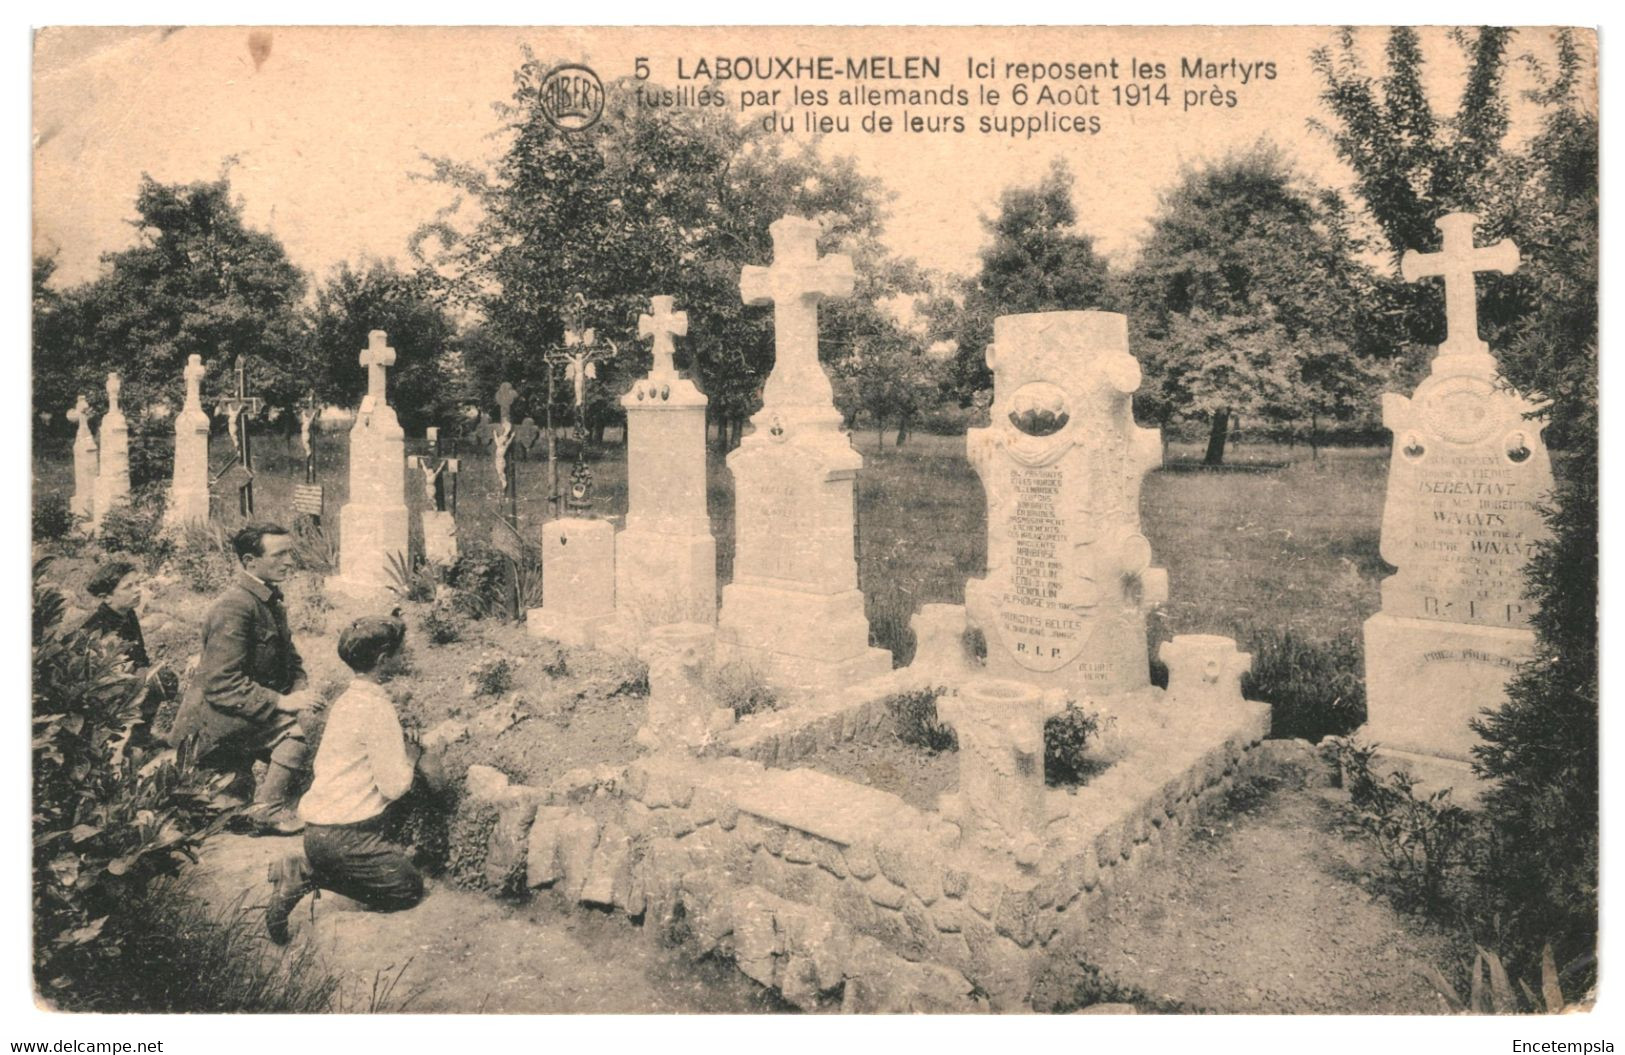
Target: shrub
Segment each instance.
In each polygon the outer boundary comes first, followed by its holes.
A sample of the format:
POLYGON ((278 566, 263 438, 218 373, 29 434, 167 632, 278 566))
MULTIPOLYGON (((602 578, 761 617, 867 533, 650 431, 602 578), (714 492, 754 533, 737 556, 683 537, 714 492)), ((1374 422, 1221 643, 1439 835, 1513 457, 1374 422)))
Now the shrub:
POLYGON ((512 559, 491 545, 475 541, 464 540, 460 543, 458 557, 447 570, 446 581, 453 591, 454 603, 458 610, 471 618, 480 619, 510 611, 512 607, 512 584, 510 569, 512 559))
POLYGON ((32 516, 32 533, 35 541, 58 540, 72 533, 77 519, 71 512, 69 496, 58 493, 40 494, 35 503, 32 516))
POLYGON ((230 582, 237 566, 221 528, 215 523, 187 522, 180 530, 177 549, 170 563, 180 577, 193 591, 204 594, 215 594, 230 582))
POLYGON ((1062 712, 1047 719, 1044 726, 1044 763, 1046 783, 1052 785, 1078 785, 1105 767, 1103 763, 1087 757, 1088 745, 1111 719, 1102 719, 1098 712, 1081 709, 1071 700, 1062 712))
POLYGON ((465 793, 457 799, 450 815, 446 833, 446 875, 455 885, 472 890, 488 890, 491 886, 484 873, 489 851, 490 838, 500 818, 494 806, 477 802, 465 793))
POLYGON ((320 575, 330 575, 336 573, 339 565, 337 545, 320 525, 308 517, 301 517, 296 520, 293 532, 294 538, 294 562, 298 569, 320 575))
POLYGON ((937 699, 948 690, 939 687, 897 694, 886 698, 884 705, 892 719, 896 736, 904 742, 925 748, 934 752, 958 750, 956 731, 938 719, 937 699))
POLYGON ((110 551, 125 552, 141 559, 149 571, 155 571, 173 554, 176 544, 174 536, 164 530, 163 518, 165 499, 162 488, 151 487, 132 493, 131 500, 107 511, 102 518, 99 535, 103 547, 110 551))
POLYGON ((420 564, 414 567, 406 554, 397 552, 389 554, 389 563, 390 591, 406 601, 424 603, 433 600, 437 583, 435 568, 426 564, 420 564))
POLYGON ((513 686, 513 667, 509 660, 503 657, 499 657, 478 663, 470 672, 470 684, 474 696, 498 696, 509 692, 513 686))
POLYGON ((1344 736, 1359 727, 1366 719, 1362 646, 1353 634, 1345 633, 1329 641, 1313 641, 1291 630, 1262 630, 1249 645, 1254 658, 1251 672, 1244 676, 1242 687, 1245 697, 1272 705, 1271 738, 1301 738, 1314 743, 1328 736, 1344 736))
POLYGON ((110 973, 128 970, 128 944, 139 931, 140 901, 158 877, 174 875, 200 842, 223 823, 211 803, 225 778, 198 770, 185 745, 172 756, 157 757, 130 744, 141 715, 137 683, 120 656, 101 635, 62 630, 63 597, 43 579, 48 560, 35 566, 33 682, 33 877, 34 969, 42 996, 68 1007, 91 1001, 110 973))
POLYGON ((156 486, 167 489, 173 477, 174 452, 172 446, 159 437, 133 437, 128 449, 130 477, 132 489, 141 489, 156 486))
POLYGON ((458 614, 452 602, 448 599, 437 599, 421 619, 421 627, 431 645, 443 645, 458 641, 462 635, 463 621, 458 614))
POLYGON ((1419 799, 1411 775, 1401 767, 1381 776, 1371 766, 1378 748, 1349 739, 1329 738, 1321 750, 1339 765, 1357 823, 1371 838, 1387 867, 1389 886, 1397 902, 1404 907, 1440 913, 1450 907, 1455 886, 1474 863, 1475 822, 1472 814, 1450 801, 1450 788, 1442 789, 1419 799))
POLYGON ((750 714, 774 710, 778 702, 777 695, 758 670, 749 664, 737 660, 723 663, 709 663, 702 666, 699 677, 702 684, 718 705, 730 708, 738 719, 750 714))

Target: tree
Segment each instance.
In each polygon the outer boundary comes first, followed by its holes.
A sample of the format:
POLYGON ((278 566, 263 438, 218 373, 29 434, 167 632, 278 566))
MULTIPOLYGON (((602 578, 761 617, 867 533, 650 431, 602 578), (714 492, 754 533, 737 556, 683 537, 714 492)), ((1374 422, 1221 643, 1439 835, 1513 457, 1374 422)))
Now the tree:
POLYGON ((253 389, 273 406, 291 407, 303 392, 304 340, 298 309, 306 281, 273 236, 248 228, 226 178, 184 185, 164 185, 144 176, 135 199, 137 244, 129 249, 103 255, 103 273, 92 281, 63 293, 58 323, 35 329, 35 374, 39 392, 56 398, 82 390, 99 405, 106 372, 119 371, 133 427, 142 426, 141 409, 161 403, 177 411, 183 392, 182 370, 191 354, 198 354, 213 367, 205 381, 205 393, 223 392, 232 380, 230 365, 238 354, 247 357, 253 389))
MULTIPOLYGON (((526 51, 511 102, 499 106, 509 138, 507 149, 490 172, 436 158, 427 177, 456 187, 479 204, 480 218, 465 231, 452 210, 424 226, 417 244, 422 259, 433 264, 450 292, 483 320, 481 354, 467 361, 473 385, 486 395, 505 379, 514 384, 537 417, 547 385, 540 352, 561 342, 567 315, 582 305, 581 322, 622 349, 590 391, 596 422, 619 412, 614 399, 649 365, 647 346, 636 337, 636 322, 652 294, 672 294, 690 319, 690 336, 678 344, 679 366, 689 369, 710 401, 710 413, 721 434, 736 442, 745 418, 759 406, 759 390, 772 364, 772 311, 741 304, 738 285, 741 266, 771 262, 770 223, 787 212, 820 219, 822 251, 853 251, 861 270, 884 255, 868 251, 879 242, 881 190, 848 159, 824 160, 813 146, 793 145, 727 113, 704 109, 643 106, 634 93, 649 84, 625 78, 605 84, 605 114, 594 126, 577 132, 561 133, 543 114, 543 84, 550 66, 526 51)), ((850 343, 831 342, 824 353, 835 358, 850 351, 850 343)), ((859 288, 880 291, 872 281, 859 288)))
POLYGON ((1001 195, 998 216, 982 221, 992 241, 980 252, 981 270, 964 286, 962 308, 956 317, 939 321, 936 336, 955 339, 959 346, 954 368, 954 388, 966 403, 974 392, 992 386, 992 377, 985 364, 985 351, 992 338, 994 319, 1001 315, 1043 311, 1113 309, 1112 285, 1105 261, 1095 254, 1092 237, 1076 228, 1077 216, 1072 200, 1074 179, 1064 160, 1056 159, 1045 177, 1035 186, 1007 187, 1001 195))
POLYGON ((367 390, 367 370, 359 364, 359 352, 367 346, 370 330, 384 329, 398 357, 389 372, 390 399, 405 427, 449 426, 457 415, 459 402, 465 397, 455 370, 459 343, 456 327, 434 297, 432 275, 402 272, 390 262, 371 261, 363 270, 341 263, 319 289, 310 318, 311 369, 308 380, 322 401, 342 405, 356 403, 367 390))
POLYGON ((1147 377, 1137 401, 1142 411, 1164 424, 1186 417, 1210 423, 1205 464, 1221 464, 1232 419, 1238 414, 1270 420, 1309 419, 1312 414, 1338 414, 1356 405, 1355 395, 1370 392, 1364 361, 1392 346, 1380 323, 1365 310, 1375 277, 1356 258, 1360 249, 1337 195, 1303 185, 1279 151, 1265 141, 1249 150, 1184 172, 1178 184, 1164 195, 1138 260, 1126 280, 1135 349, 1147 377))

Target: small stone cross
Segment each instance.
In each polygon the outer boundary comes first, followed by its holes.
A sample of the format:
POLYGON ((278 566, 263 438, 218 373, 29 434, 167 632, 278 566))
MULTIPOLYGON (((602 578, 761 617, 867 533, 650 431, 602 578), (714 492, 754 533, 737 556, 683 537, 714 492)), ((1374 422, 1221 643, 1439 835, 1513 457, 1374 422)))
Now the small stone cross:
POLYGON ((1401 259, 1401 272, 1406 281, 1415 282, 1428 277, 1440 276, 1445 283, 1447 332, 1445 341, 1440 347, 1440 355, 1487 353, 1488 349, 1478 336, 1475 273, 1481 271, 1512 274, 1520 265, 1520 254, 1516 245, 1506 238, 1489 247, 1474 248, 1474 232, 1479 217, 1466 213, 1451 213, 1436 220, 1435 225, 1443 235, 1441 252, 1427 254, 1409 249, 1401 259))
POLYGON ((387 344, 387 333, 383 330, 373 330, 369 332, 368 346, 360 352, 359 363, 368 369, 368 396, 372 397, 374 405, 387 404, 387 379, 386 368, 396 363, 396 351, 387 344))
POLYGON ((674 346, 673 336, 686 336, 688 332, 688 317, 686 312, 673 312, 674 298, 670 296, 656 296, 651 298, 652 314, 640 315, 638 323, 638 338, 652 338, 653 365, 649 377, 668 377, 675 373, 673 362, 674 346))
POLYGON ((740 284, 742 298, 746 304, 774 303, 776 363, 764 391, 764 406, 808 401, 827 402, 828 382, 817 359, 817 303, 822 298, 850 296, 856 282, 850 256, 833 254, 820 259, 817 254, 817 223, 798 217, 784 216, 769 227, 774 245, 774 263, 769 267, 747 265, 742 270, 740 284))
POLYGON ((186 387, 184 411, 201 410, 200 391, 201 382, 207 372, 199 354, 191 354, 188 363, 183 372, 183 377, 186 387))
POLYGON ((91 408, 85 396, 81 393, 78 397, 75 406, 67 412, 67 419, 75 422, 83 429, 88 429, 91 408))

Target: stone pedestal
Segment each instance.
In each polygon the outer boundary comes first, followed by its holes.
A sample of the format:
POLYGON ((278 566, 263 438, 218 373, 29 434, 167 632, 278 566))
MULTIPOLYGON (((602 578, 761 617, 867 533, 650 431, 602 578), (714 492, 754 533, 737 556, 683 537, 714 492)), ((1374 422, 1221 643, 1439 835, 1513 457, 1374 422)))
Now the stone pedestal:
POLYGON ((548 522, 542 529, 543 606, 526 612, 526 626, 528 634, 555 640, 568 647, 594 647, 599 631, 615 619, 615 531, 609 521, 584 518, 562 518, 548 522))
POLYGON ((915 637, 915 653, 908 670, 919 678, 936 685, 957 686, 968 677, 978 672, 967 650, 965 639, 969 624, 964 606, 948 604, 926 604, 912 617, 910 625, 915 637))
POLYGON ((987 639, 987 674, 1065 690, 1078 700, 1134 693, 1149 687, 1145 613, 1167 597, 1166 572, 1151 566, 1151 550, 1140 530, 1139 505, 1142 476, 1161 463, 1160 433, 1133 424, 1131 395, 1140 385, 1140 367, 1128 352, 1126 321, 1123 315, 1091 311, 1042 313, 1000 317, 986 358, 996 377, 991 427, 967 433, 967 452, 987 491, 988 576, 966 583, 966 608, 987 639))
POLYGON ((127 420, 119 405, 120 380, 118 374, 110 374, 107 383, 109 409, 100 422, 99 463, 94 488, 94 503, 91 512, 92 529, 98 529, 105 515, 116 505, 128 502, 130 493, 130 475, 127 420))
POLYGON ((649 750, 691 749, 703 746, 717 733, 732 725, 735 717, 729 708, 717 706, 699 681, 701 669, 714 656, 716 631, 708 624, 681 623, 655 627, 650 633, 643 650, 649 670, 649 690, 646 721, 637 734, 637 742, 649 750))
POLYGON ((1034 866, 1042 855, 1046 819, 1044 760, 1044 723, 1064 706, 1063 698, 1027 683, 981 678, 968 681, 957 696, 944 696, 937 701, 939 718, 954 728, 957 737, 960 775, 958 792, 943 798, 942 814, 960 824, 963 833, 987 849, 1013 854, 1019 865, 1034 866))
POLYGON ((95 437, 89 425, 89 404, 81 394, 75 408, 69 412, 70 417, 77 422, 77 433, 73 448, 74 480, 75 488, 70 500, 70 510, 74 516, 89 519, 94 514, 96 482, 99 468, 98 448, 95 437))
POLYGON ((392 555, 409 562, 409 515, 405 500, 405 436, 394 409, 387 403, 384 369, 395 361, 394 351, 386 345, 384 331, 372 331, 360 361, 369 368, 369 392, 362 402, 350 434, 348 502, 340 509, 340 573, 326 581, 331 591, 356 597, 377 597, 387 593, 393 581, 390 571, 392 555))
POLYGON ((210 419, 201 406, 199 387, 204 371, 200 356, 193 355, 184 374, 187 390, 182 410, 176 416, 174 427, 175 439, 172 483, 166 514, 166 522, 175 525, 207 522, 210 513, 209 472, 210 419))
POLYGON ((1215 635, 1178 635, 1161 645, 1159 657, 1169 670, 1169 682, 1164 701, 1172 709, 1236 709, 1244 703, 1240 679, 1252 669, 1252 654, 1238 651, 1234 639, 1215 635))
POLYGON ((422 516, 422 521, 425 559, 429 564, 449 566, 456 561, 458 554, 455 517, 448 511, 426 510, 422 516))
POLYGON ((716 550, 707 509, 705 396, 689 381, 671 372, 637 381, 621 401, 627 416, 628 510, 625 527, 616 540, 616 606, 624 617, 645 628, 673 622, 715 624, 717 603, 716 550))

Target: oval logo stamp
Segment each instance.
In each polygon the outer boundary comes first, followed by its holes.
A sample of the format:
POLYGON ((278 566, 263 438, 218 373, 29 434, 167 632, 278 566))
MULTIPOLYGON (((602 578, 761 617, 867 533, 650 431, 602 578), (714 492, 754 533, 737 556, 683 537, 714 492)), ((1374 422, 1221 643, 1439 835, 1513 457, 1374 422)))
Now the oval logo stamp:
POLYGON ((594 125, 602 115, 605 95, 601 81, 590 67, 580 64, 563 64, 549 71, 543 79, 540 88, 541 109, 544 116, 553 126, 564 132, 582 131, 594 125))

